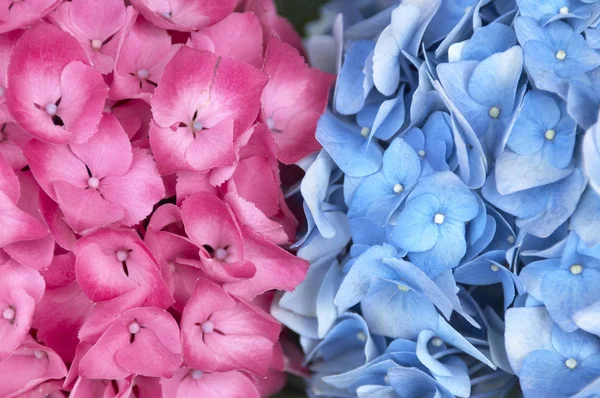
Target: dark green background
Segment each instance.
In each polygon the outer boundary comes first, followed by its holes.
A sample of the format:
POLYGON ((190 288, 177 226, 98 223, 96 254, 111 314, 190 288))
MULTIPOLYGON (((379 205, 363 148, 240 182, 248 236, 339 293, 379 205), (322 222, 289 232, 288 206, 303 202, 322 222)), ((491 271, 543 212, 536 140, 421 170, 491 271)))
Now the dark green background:
MULTIPOLYGON (((304 35, 304 25, 308 22, 318 17, 318 12, 319 6, 325 2, 325 0, 276 0, 279 13, 289 19, 294 25, 297 31, 304 35)), ((291 376, 290 375, 287 387, 279 394, 274 398, 301 398, 306 397, 302 380, 291 376)))

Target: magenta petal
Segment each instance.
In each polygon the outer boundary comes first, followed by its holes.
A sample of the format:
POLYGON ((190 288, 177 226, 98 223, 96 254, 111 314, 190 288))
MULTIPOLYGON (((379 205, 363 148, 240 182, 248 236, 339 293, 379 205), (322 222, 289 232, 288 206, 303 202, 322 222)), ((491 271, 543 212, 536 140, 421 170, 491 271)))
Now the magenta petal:
POLYGON ((124 174, 129 170, 132 160, 132 153, 131 144, 126 134, 115 116, 108 114, 104 114, 101 120, 96 133, 86 142, 82 144, 71 144, 70 147, 73 153, 88 166, 93 176, 100 179, 110 175, 113 176, 119 176, 124 174))
POLYGON ((105 199, 111 203, 117 205, 125 211, 124 217, 120 220, 121 224, 128 226, 138 223, 151 213, 154 205, 164 197, 165 193, 163 182, 159 175, 153 158, 149 151, 145 149, 135 148, 133 151, 133 159, 130 170, 125 174, 121 176, 110 176, 105 178, 101 183, 101 191, 105 199))
POLYGON ((76 187, 64 181, 57 181, 54 185, 56 192, 58 202, 70 227, 76 232, 83 232, 119 221, 125 216, 125 212, 120 206, 112 204, 105 200, 97 190, 76 187))
POLYGON ((198 132, 196 136, 188 148, 185 155, 188 162, 193 168, 199 171, 206 171, 216 167, 225 167, 233 164, 236 159, 233 144, 233 121, 228 120, 224 120, 211 128, 198 132))
MULTIPOLYGON (((181 354, 175 353, 164 346, 151 329, 145 328, 135 335, 135 340, 130 344, 118 350, 115 357, 118 364, 122 367, 136 374, 152 377, 171 377, 181 364, 182 360, 181 354)), ((175 333, 177 333, 177 325, 174 324, 175 333)))

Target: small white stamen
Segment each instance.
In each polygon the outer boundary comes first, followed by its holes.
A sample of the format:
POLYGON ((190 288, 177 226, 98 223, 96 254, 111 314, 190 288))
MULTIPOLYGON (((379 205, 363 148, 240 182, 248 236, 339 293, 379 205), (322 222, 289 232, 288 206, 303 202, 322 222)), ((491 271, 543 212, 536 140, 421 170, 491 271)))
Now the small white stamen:
POLYGON ((557 60, 562 61, 564 61, 566 59, 567 55, 565 51, 563 50, 559 50, 556 54, 555 56, 557 60))
POLYGON ((550 141, 551 141, 555 138, 556 134, 556 131, 552 129, 550 129, 545 132, 545 138, 550 141))
POLYGON ((573 264, 570 268, 570 272, 574 275, 578 275, 582 273, 583 269, 582 265, 578 264, 573 264))
POLYGON ((34 350, 34 356, 38 359, 42 359, 46 357, 46 353, 42 350, 34 350))
POLYGON ((166 18, 171 18, 172 14, 172 12, 170 11, 163 11, 165 12, 160 12, 160 16, 161 15, 166 18))
POLYGON ((226 249, 222 248, 218 248, 215 252, 215 256, 217 259, 222 261, 227 257, 228 253, 226 249))
POLYGON ((499 108, 495 106, 491 108, 490 108, 488 113, 491 118, 496 119, 499 117, 500 113, 500 108, 499 108))
POLYGON ((385 384, 389 384, 389 376, 387 374, 384 376, 384 380, 385 384))
POLYGON ((191 375, 192 379, 197 380, 201 378, 202 378, 204 373, 200 370, 193 370, 191 373, 191 375))
POLYGON ((46 112, 50 115, 52 116, 56 114, 57 110, 57 108, 56 104, 52 103, 50 103, 45 106, 45 108, 46 112))
POLYGON ((431 340, 433 346, 438 347, 442 346, 443 342, 442 338, 436 337, 431 340))
POLYGON ((370 135, 371 129, 367 127, 363 127, 361 130, 360 134, 364 137, 368 137, 370 135))
POLYGON ((569 8, 565 6, 559 9, 559 13, 562 14, 568 14, 569 12, 569 8))
POLYGON ((148 70, 146 69, 141 69, 136 72, 137 76, 140 80, 144 80, 148 78, 149 74, 148 70))
POLYGON ((367 340, 367 337, 365 333, 361 331, 362 332, 358 332, 356 336, 358 340, 363 341, 363 342, 367 340))
POLYGON ((266 121, 267 126, 270 130, 274 129, 275 125, 275 121, 274 121, 273 117, 268 117, 266 121))
POLYGON ((406 286, 399 284, 397 286, 398 290, 400 290, 402 292, 408 292, 410 289, 406 286))
POLYGON ((445 221, 445 217, 444 215, 440 213, 436 213, 434 217, 434 222, 439 225, 440 225, 445 221))
POLYGON ((135 320, 128 325, 128 329, 131 334, 135 334, 139 332, 140 330, 140 326, 135 320))
POLYGON ((578 366, 578 362, 574 358, 570 358, 565 361, 565 366, 570 369, 573 369, 577 367, 578 366))
POLYGON ((127 260, 128 258, 128 252, 125 250, 118 250, 116 253, 117 260, 120 262, 123 262, 127 260))
POLYGON ((495 264, 492 264, 490 267, 493 272, 498 272, 500 268, 495 264))
POLYGON ((419 150, 417 153, 419 157, 424 158, 426 154, 427 153, 423 150, 419 150))
POLYGON ((4 319, 10 321, 14 320, 16 314, 15 310, 11 307, 7 307, 3 312, 3 314, 2 314, 4 319))
POLYGON ((403 185, 398 183, 394 185, 393 189, 395 193, 401 193, 404 189, 403 185))
POLYGON ((194 120, 192 127, 193 131, 197 132, 203 129, 203 126, 201 122, 197 120, 195 122, 194 120))
POLYGON ((99 179, 95 177, 90 177, 88 180, 88 186, 93 189, 97 189, 99 186, 99 179))
POLYGON ((507 241, 511 244, 513 244, 515 241, 515 237, 513 235, 509 235, 507 238, 507 241))
POLYGON ((96 39, 91 41, 91 47, 95 50, 100 50, 103 44, 104 43, 100 40, 96 39))
POLYGON ((202 329, 204 333, 212 333, 214 330, 214 324, 210 321, 205 321, 201 326, 202 329))

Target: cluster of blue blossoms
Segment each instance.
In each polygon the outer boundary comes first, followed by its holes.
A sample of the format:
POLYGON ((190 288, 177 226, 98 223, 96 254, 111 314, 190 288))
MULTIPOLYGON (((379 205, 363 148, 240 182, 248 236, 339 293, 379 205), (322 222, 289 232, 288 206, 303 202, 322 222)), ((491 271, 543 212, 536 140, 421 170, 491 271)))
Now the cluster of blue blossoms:
POLYGON ((450 397, 600 397, 600 127, 597 123, 600 100, 600 0, 333 0, 323 8, 321 18, 309 27, 308 52, 313 62, 338 74, 331 106, 318 124, 317 137, 324 150, 300 164, 307 174, 294 193, 302 194, 308 227, 297 245, 298 255, 312 262, 306 279, 295 292, 282 294, 271 308, 276 317, 298 334, 311 375, 308 390, 309 397, 441 398, 450 397))

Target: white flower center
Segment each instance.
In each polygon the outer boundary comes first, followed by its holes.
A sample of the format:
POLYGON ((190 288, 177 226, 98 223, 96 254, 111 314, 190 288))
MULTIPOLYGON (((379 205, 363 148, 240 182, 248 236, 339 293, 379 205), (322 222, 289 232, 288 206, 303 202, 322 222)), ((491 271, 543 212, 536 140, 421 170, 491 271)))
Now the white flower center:
POLYGON ((116 253, 116 257, 119 262, 123 262, 127 260, 128 258, 128 252, 125 250, 118 250, 116 253))
POLYGON ((160 12, 160 16, 161 15, 166 18, 171 18, 172 16, 172 12, 170 11, 163 11, 165 12, 160 12))
POLYGON ((52 103, 50 103, 45 106, 45 108, 46 112, 50 115, 52 116, 56 114, 57 110, 57 108, 56 104, 52 103))
POLYGON ((492 264, 490 267, 493 272, 498 272, 500 268, 495 264, 492 264))
POLYGON ((214 330, 214 324, 210 321, 205 321, 201 326, 202 329, 204 333, 212 333, 214 330))
POLYGON ((565 366, 570 369, 573 369, 577 367, 578 366, 578 362, 574 358, 570 358, 565 361, 565 366))
POLYGON ((193 370, 191 373, 191 375, 192 379, 197 380, 201 378, 202 378, 204 373, 200 370, 193 370))
POLYGON ((515 237, 513 235, 510 235, 507 237, 507 241, 511 244, 515 242, 515 237))
POLYGON ((500 108, 499 108, 495 106, 490 108, 488 113, 491 118, 496 119, 500 116, 500 108))
POLYGON ((550 141, 554 139, 556 135, 556 131, 552 129, 548 129, 545 133, 545 138, 550 141))
POLYGON ((364 137, 368 137, 371 131, 371 129, 367 127, 363 127, 361 130, 360 134, 364 137))
POLYGON ((140 326, 135 320, 128 325, 128 329, 131 334, 135 334, 139 332, 140 330, 140 326))
POLYGON ((93 189, 97 189, 99 186, 99 179, 95 177, 90 177, 88 180, 88 186, 93 189))
POLYGON ((403 185, 398 183, 394 185, 393 189, 395 193, 401 193, 404 189, 403 185))
POLYGON ((96 39, 91 41, 91 47, 95 50, 100 50, 103 44, 104 43, 100 40, 96 39))
POLYGON ((42 350, 34 350, 34 355, 38 360, 46 357, 46 353, 42 350))
POLYGON ((442 346, 443 342, 442 338, 436 337, 431 340, 433 346, 438 347, 442 346))
POLYGON ((566 60, 567 54, 564 50, 559 50, 556 54, 555 56, 557 60, 562 61, 566 60))
POLYGON ((223 261, 227 257, 228 253, 226 249, 222 248, 218 248, 215 252, 215 256, 218 260, 223 261))
POLYGON ((11 307, 7 307, 3 312, 3 318, 8 321, 10 321, 14 320, 16 314, 15 310, 11 307))
POLYGON ((398 283, 397 287, 399 291, 404 292, 408 292, 410 289, 406 286, 399 284, 398 283))
POLYGON ((144 80, 148 78, 149 77, 149 73, 147 69, 141 69, 136 72, 138 79, 144 80))
POLYGON ((434 217, 434 222, 439 225, 440 225, 445 221, 445 217, 444 215, 440 213, 436 213, 434 217))
POLYGON ((201 122, 197 120, 193 122, 192 128, 194 132, 195 132, 199 131, 203 129, 203 126, 201 122))
POLYGON ((582 273, 583 269, 582 265, 578 264, 573 264, 570 268, 570 272, 575 275, 578 275, 582 273))
POLYGON ((569 8, 565 6, 564 6, 560 8, 559 11, 560 14, 568 14, 569 12, 569 8))
POLYGON ((386 374, 384 377, 384 382, 387 384, 389 384, 389 376, 386 374))
POLYGON ((365 333, 361 331, 362 332, 358 332, 356 336, 358 340, 363 341, 363 342, 367 340, 367 337, 365 333))
POLYGON ((424 158, 426 154, 427 153, 423 150, 420 150, 417 152, 419 157, 424 158))

